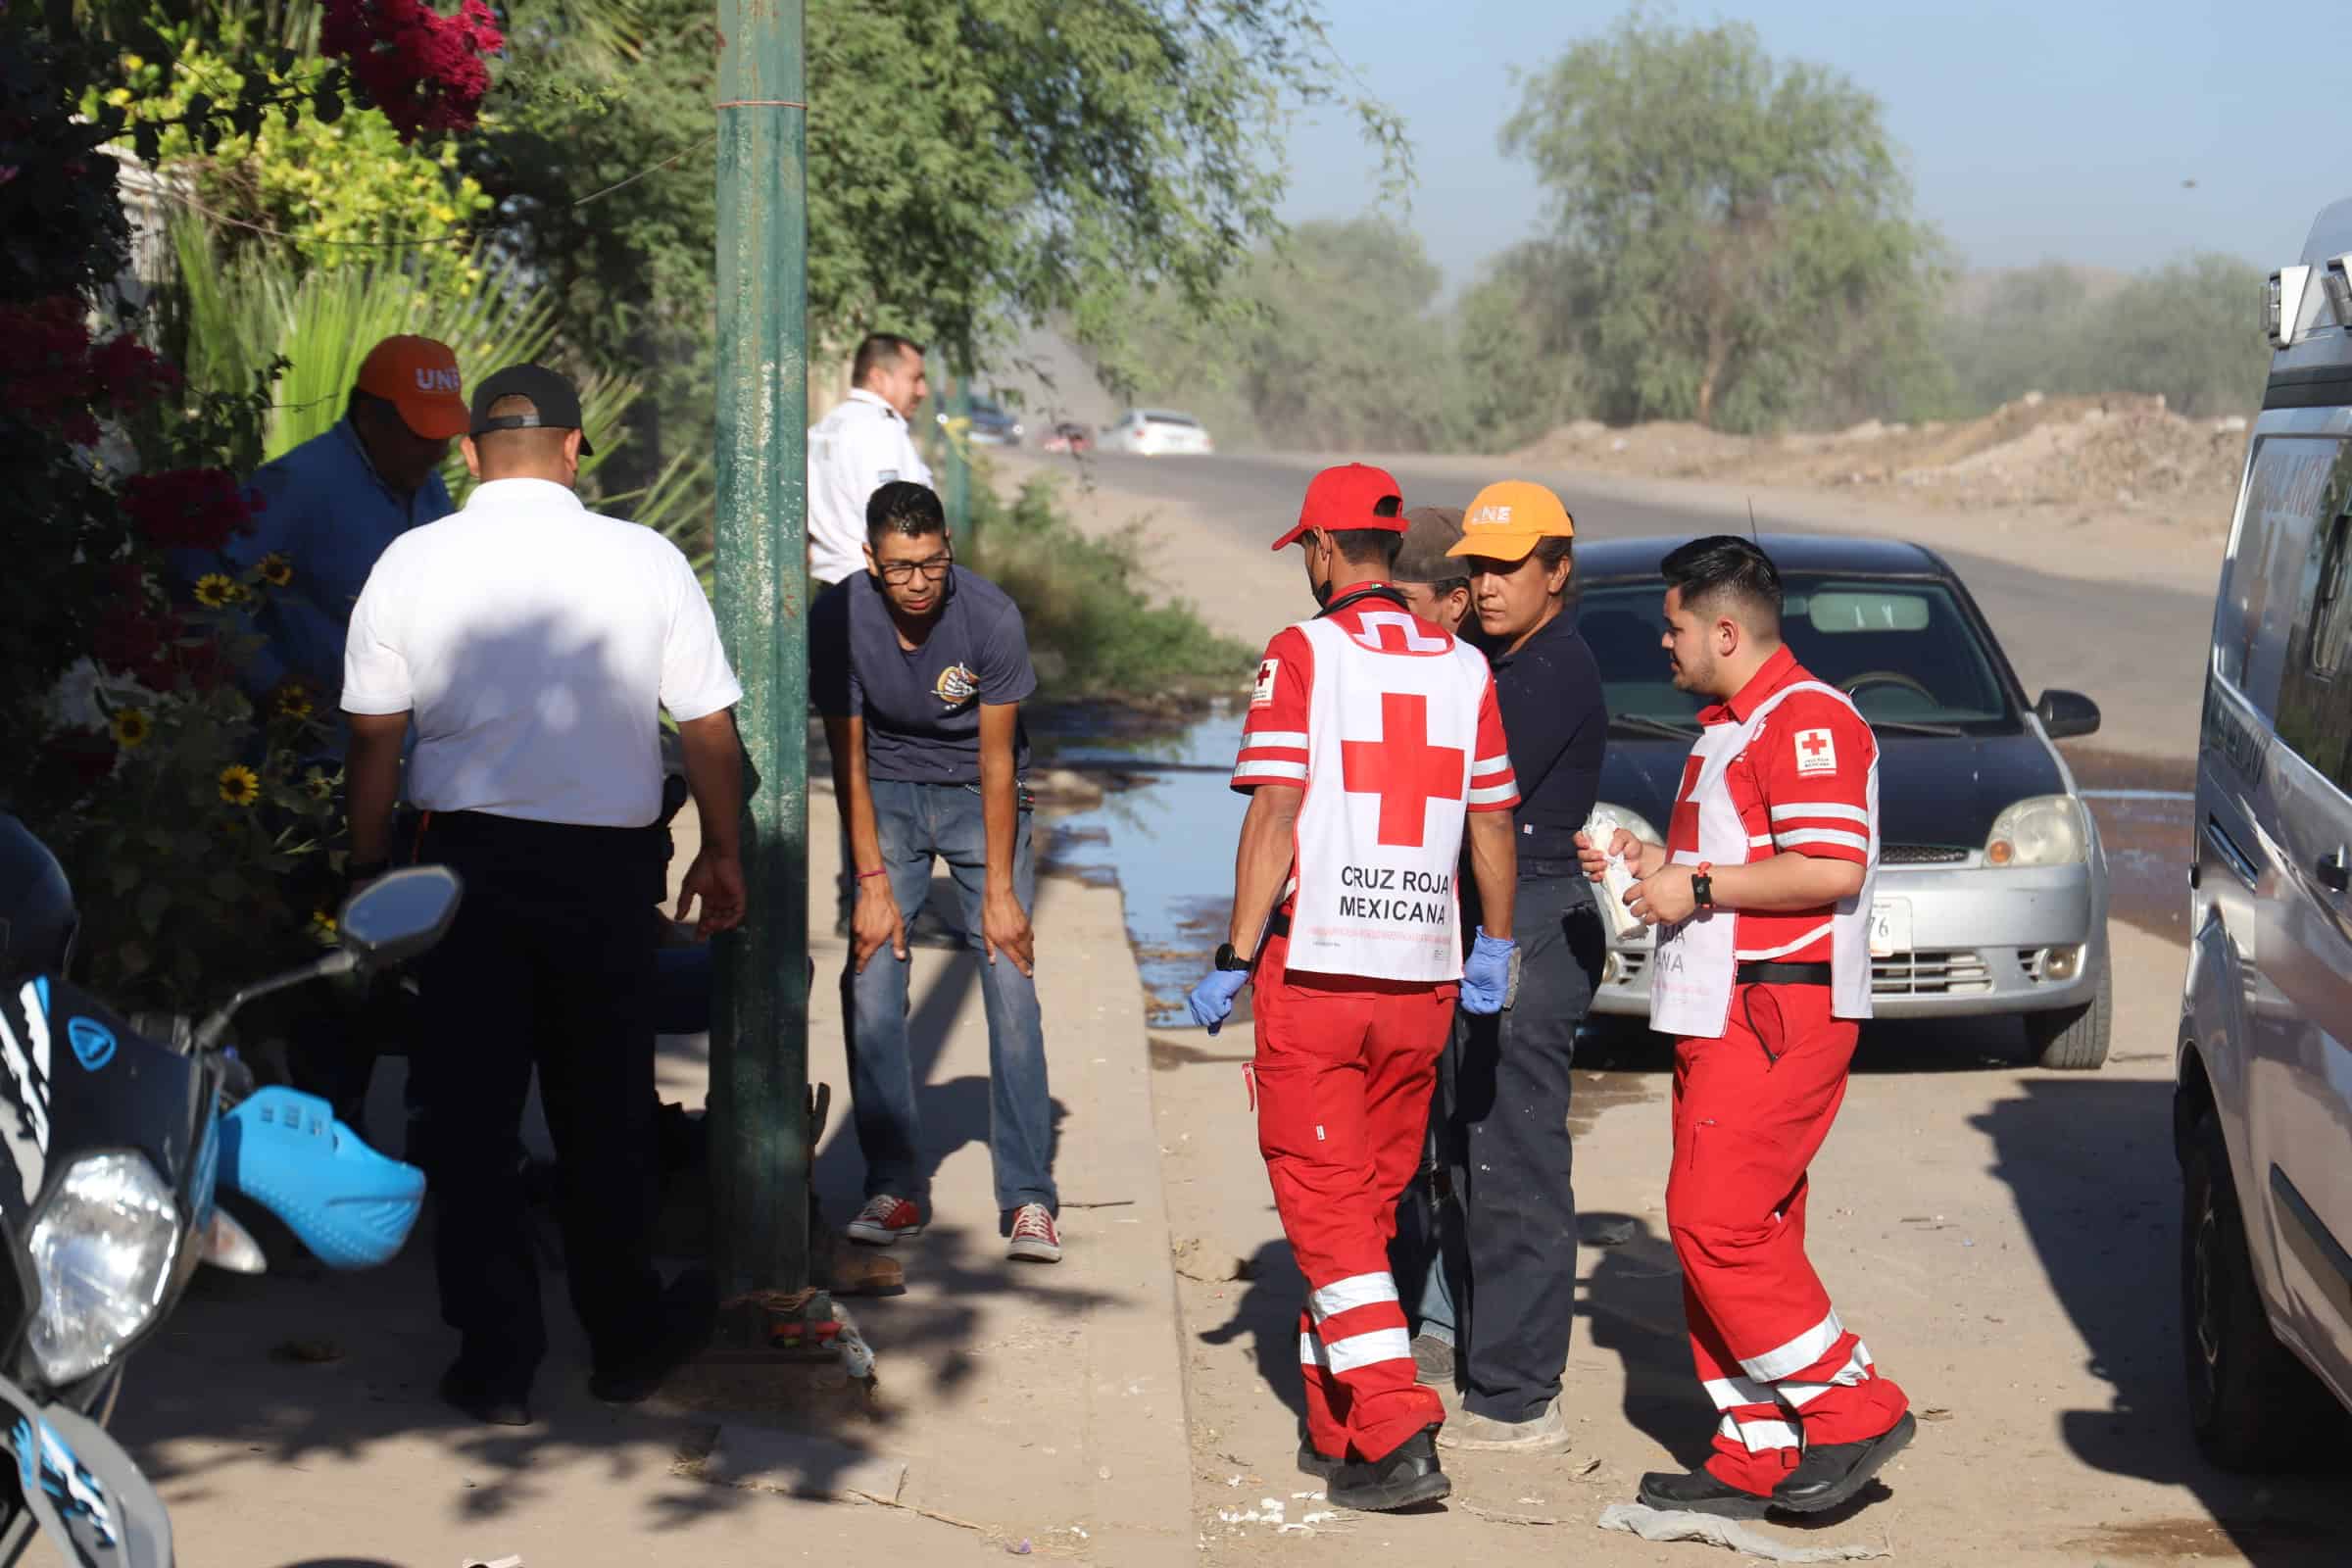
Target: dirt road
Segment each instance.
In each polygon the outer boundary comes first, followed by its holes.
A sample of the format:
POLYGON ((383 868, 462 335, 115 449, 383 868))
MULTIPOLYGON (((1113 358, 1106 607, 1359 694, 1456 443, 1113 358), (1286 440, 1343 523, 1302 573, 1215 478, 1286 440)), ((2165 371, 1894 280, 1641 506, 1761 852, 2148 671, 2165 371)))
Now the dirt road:
MULTIPOLYGON (((2020 1067, 2024 1041, 2014 1026, 1874 1029, 1839 1121, 1814 1170, 1814 1257, 1843 1313, 1922 1413, 1921 1435, 1859 1511, 1804 1529, 1766 1527, 1793 1544, 1887 1544, 1897 1562, 1940 1568, 2142 1562, 2340 1563, 2343 1475, 2270 1488, 2230 1480, 2200 1465, 2187 1442, 2178 1345, 2178 1175, 2168 1139, 2171 1041, 2182 950, 2119 926, 2117 1053, 2103 1072, 2075 1076, 2020 1067)), ((1525 1558, 1657 1564, 1710 1560, 1706 1547, 1645 1544, 1593 1527, 1606 1503, 1630 1499, 1639 1473, 1702 1457, 1714 1417, 1691 1376, 1682 1326, 1679 1272, 1663 1232, 1667 1054, 1643 1039, 1614 1040, 1587 1053, 1576 1090, 1578 1201, 1587 1241, 1566 1396, 1576 1445, 1558 1458, 1457 1457, 1452 1503, 1429 1516, 1340 1516, 1299 1531, 1319 1484, 1291 1470, 1299 1396, 1295 1319, 1302 1290, 1270 1207, 1240 1069, 1251 1047, 1246 1030, 1154 1034, 1155 1103, 1183 1310, 1199 1526, 1210 1560, 1314 1568, 1357 1562, 1368 1545, 1451 1564, 1525 1558), (1630 1240, 1590 1243, 1630 1221, 1630 1240), (1285 1504, 1280 1523, 1266 1523, 1265 1497, 1285 1504)))
MULTIPOLYGON (((2336 1514, 2352 1474, 2259 1485, 2203 1466, 2187 1438, 2179 1335, 2179 1177, 2170 1144, 2171 1055, 2184 953, 2174 912, 2186 845, 2184 807, 2163 800, 2100 812, 2118 877, 2116 1048, 2102 1072, 2065 1075, 2030 1068, 2014 1022, 1871 1029, 1841 1119, 1815 1170, 1815 1258, 1844 1313, 1922 1412, 1921 1436, 1856 1513, 1770 1533, 1793 1544, 1884 1546, 1901 1563, 1963 1567, 2242 1561, 2268 1568, 2351 1561, 2336 1514)), ((1198 1521, 1204 1559, 1314 1568, 1360 1561, 1368 1548, 1430 1564, 1530 1559, 1669 1564, 1717 1560, 1709 1547, 1645 1544, 1593 1526, 1606 1503, 1629 1499, 1640 1471, 1693 1462, 1713 1426, 1682 1340, 1679 1273, 1662 1230, 1668 1055, 1643 1034, 1596 1036, 1581 1054, 1574 1124, 1585 1237, 1568 1392, 1576 1445, 1559 1458, 1458 1457, 1452 1502, 1425 1516, 1333 1516, 1292 1465, 1299 1401, 1295 1316, 1302 1292, 1267 1194, 1240 1068, 1252 1049, 1246 1025, 1211 1039, 1194 1028, 1153 1030, 1154 1103, 1179 1277, 1198 1521)), ((2146 525, 2094 523, 2063 541, 2001 515, 1906 522, 1814 496, 1758 496, 1764 525, 1917 533, 1955 560, 2029 683, 2087 688, 2107 709, 2108 728, 2075 759, 2086 785, 2162 797, 2184 787, 2217 546, 2146 525)), ((1266 554, 1313 461, 1256 458, 1190 464, 1110 461, 1077 501, 1086 525, 1108 530, 1140 516, 1160 578, 1237 635, 1260 639, 1304 605, 1295 561, 1266 554)), ((1737 499, 1705 487, 1609 482, 1586 487, 1592 517, 1611 532, 1709 531, 1737 499)), ((1463 500, 1481 469, 1473 460, 1396 460, 1408 496, 1463 500)), ((1140 862, 1149 823, 1112 824, 1097 859, 1140 862)), ((1224 841, 1201 890, 1222 899, 1224 841)))

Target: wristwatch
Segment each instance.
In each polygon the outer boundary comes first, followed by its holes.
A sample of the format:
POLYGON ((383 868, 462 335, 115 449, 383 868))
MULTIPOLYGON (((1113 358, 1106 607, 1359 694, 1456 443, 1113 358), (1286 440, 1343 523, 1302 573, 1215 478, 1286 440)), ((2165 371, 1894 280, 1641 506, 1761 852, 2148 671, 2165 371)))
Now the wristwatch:
POLYGON ((1238 954, 1230 941, 1217 948, 1213 960, 1215 970, 1227 972, 1248 971, 1250 966, 1250 960, 1238 954))
POLYGON ((1714 907, 1711 881, 1711 862, 1702 861, 1698 864, 1691 880, 1691 887, 1695 908, 1706 909, 1714 907))

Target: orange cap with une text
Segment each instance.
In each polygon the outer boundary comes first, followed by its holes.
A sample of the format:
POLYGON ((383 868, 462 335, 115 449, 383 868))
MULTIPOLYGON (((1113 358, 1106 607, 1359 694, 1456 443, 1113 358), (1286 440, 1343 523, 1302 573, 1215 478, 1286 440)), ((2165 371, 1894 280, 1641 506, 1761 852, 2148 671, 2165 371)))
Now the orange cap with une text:
POLYGON ((470 419, 456 357, 451 347, 430 338, 407 334, 388 337, 374 346, 364 360, 355 382, 355 389, 392 403, 406 425, 417 436, 433 440, 450 440, 466 432, 470 419))
POLYGON ((1523 560, 1543 537, 1574 537, 1573 519, 1558 496, 1544 486, 1527 481, 1502 481, 1488 485, 1477 494, 1464 515, 1461 539, 1446 552, 1450 558, 1474 556, 1512 562, 1523 560))

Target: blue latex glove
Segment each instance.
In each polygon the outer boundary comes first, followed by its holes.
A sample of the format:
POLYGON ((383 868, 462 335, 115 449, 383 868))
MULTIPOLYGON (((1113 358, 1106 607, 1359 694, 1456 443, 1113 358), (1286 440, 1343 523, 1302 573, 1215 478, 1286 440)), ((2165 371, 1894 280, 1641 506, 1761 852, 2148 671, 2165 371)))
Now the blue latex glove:
POLYGON ((1212 970, 1196 985, 1188 995, 1187 1004, 1191 1016, 1213 1037, 1231 1012, 1235 999, 1250 978, 1249 972, 1240 970, 1212 970))
POLYGON ((1466 959, 1458 996, 1458 1004, 1465 1011, 1475 1014, 1493 1014, 1500 1011, 1506 1003, 1512 959, 1517 951, 1514 940, 1490 938, 1481 926, 1478 931, 1472 951, 1466 959))

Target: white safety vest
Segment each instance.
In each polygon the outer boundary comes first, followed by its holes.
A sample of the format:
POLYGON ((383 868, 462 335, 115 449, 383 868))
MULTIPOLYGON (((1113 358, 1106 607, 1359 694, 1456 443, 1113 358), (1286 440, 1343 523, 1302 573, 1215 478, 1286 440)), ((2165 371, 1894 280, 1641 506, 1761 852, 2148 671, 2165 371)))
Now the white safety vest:
POLYGON ((1329 619, 1302 623, 1313 654, 1308 728, 1309 775, 1297 825, 1296 894, 1286 969, 1328 975, 1437 983, 1456 981, 1462 973, 1456 874, 1488 667, 1475 650, 1451 637, 1430 637, 1406 612, 1371 610, 1359 615, 1366 630, 1403 652, 1377 652, 1329 619))
MULTIPOLYGON (((1675 926, 1660 929, 1650 977, 1651 1029, 1680 1037, 1716 1039, 1725 1033, 1736 977, 1736 913, 1724 909, 1699 910, 1675 926)), ((1692 750, 1701 766, 1690 794, 1698 809, 1698 850, 1675 852, 1674 861, 1721 866, 1746 863, 1751 855, 1748 832, 1727 783, 1728 767, 1743 753, 1769 712, 1790 694, 1807 691, 1823 693, 1851 709, 1845 694, 1819 682, 1799 682, 1770 696, 1743 724, 1728 723, 1706 727, 1692 750)), ((1860 1020, 1872 1016, 1869 913, 1879 856, 1878 771, 1874 757, 1867 785, 1869 858, 1861 890, 1832 910, 1833 1015, 1860 1020)))

